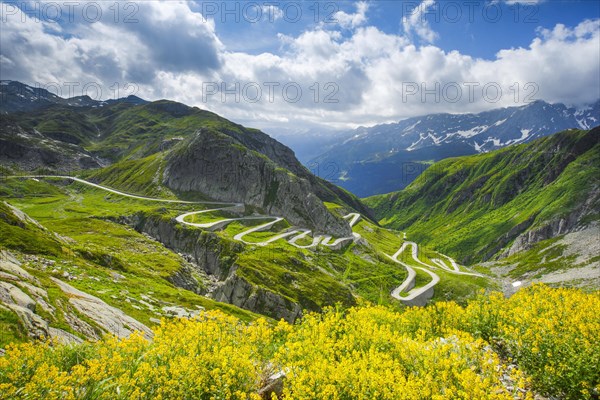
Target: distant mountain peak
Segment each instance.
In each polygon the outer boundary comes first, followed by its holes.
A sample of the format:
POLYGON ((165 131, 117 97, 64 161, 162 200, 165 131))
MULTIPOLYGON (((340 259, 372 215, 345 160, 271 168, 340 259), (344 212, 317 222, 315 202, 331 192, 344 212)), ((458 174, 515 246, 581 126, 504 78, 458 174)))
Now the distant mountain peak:
MULTIPOLYGON (((25 112, 44 109, 53 105, 65 105, 75 107, 103 107, 107 105, 118 103, 125 103, 139 105, 149 103, 133 94, 123 98, 106 100, 105 101, 93 99, 88 94, 66 98, 61 97, 41 86, 34 87, 18 81, 8 80, 0 80, 0 113, 25 112)), ((52 87, 48 86, 49 90, 52 87)))
POLYGON ((332 181, 360 196, 367 196, 400 189, 408 184, 433 161, 445 158, 486 152, 516 144, 527 143, 535 139, 568 129, 583 129, 588 130, 600 125, 600 100, 585 107, 575 108, 559 103, 551 104, 541 99, 525 105, 496 109, 474 114, 453 114, 441 113, 409 118, 396 123, 376 125, 368 128, 361 128, 345 133, 345 139, 331 145, 325 152, 309 161, 307 165, 335 165, 336 173, 326 176, 332 181))

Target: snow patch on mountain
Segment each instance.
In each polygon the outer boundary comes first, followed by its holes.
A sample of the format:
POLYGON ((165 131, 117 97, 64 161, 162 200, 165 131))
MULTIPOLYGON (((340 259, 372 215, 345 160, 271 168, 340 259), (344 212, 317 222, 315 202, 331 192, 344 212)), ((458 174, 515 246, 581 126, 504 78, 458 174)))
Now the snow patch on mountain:
POLYGON ((489 128, 487 125, 482 125, 484 126, 479 126, 472 128, 468 130, 459 130, 447 136, 449 137, 456 136, 456 135, 460 136, 464 138, 469 138, 477 135, 484 132, 489 128))

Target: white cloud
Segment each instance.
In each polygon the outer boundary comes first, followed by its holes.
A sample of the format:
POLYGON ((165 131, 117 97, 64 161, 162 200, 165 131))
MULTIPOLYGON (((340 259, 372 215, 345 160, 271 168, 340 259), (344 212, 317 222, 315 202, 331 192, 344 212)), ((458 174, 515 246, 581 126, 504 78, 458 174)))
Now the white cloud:
POLYGON ((280 20, 284 17, 284 11, 276 6, 277 5, 269 4, 264 4, 262 7, 263 19, 266 21, 270 22, 274 22, 280 20))
MULTIPOLYGON (((134 17, 139 22, 121 23, 125 17, 123 8, 118 18, 110 8, 114 3, 93 3, 105 7, 101 13, 104 17, 93 23, 84 23, 81 4, 75 22, 61 25, 56 22, 40 20, 34 17, 43 15, 43 10, 30 16, 20 12, 3 15, 2 32, 0 43, 3 57, 2 74, 13 78, 41 82, 60 82, 80 80, 106 83, 106 87, 117 81, 148 83, 154 80, 156 72, 162 70, 181 72, 209 73, 221 66, 220 54, 223 46, 215 34, 213 22, 204 20, 199 13, 192 12, 185 2, 150 1, 139 4, 134 17)), ((34 9, 30 4, 29 10, 34 9)))
MULTIPOLYGON (((0 38, 0 63, 1 79, 16 79, 26 82, 102 82, 107 88, 115 82, 136 82, 139 86, 139 96, 150 99, 169 98, 210 110, 250 126, 273 126, 278 124, 296 127, 322 125, 345 127, 378 123, 436 112, 476 112, 499 107, 524 104, 527 82, 538 88, 535 99, 580 105, 597 100, 600 96, 600 20, 588 20, 570 27, 559 24, 551 29, 538 29, 538 36, 526 47, 501 50, 493 59, 479 59, 455 51, 447 52, 434 45, 417 46, 405 35, 386 33, 357 19, 348 19, 351 31, 316 26, 295 35, 279 35, 280 51, 251 54, 244 51, 228 51, 219 40, 212 24, 180 2, 149 2, 146 8, 140 10, 138 27, 111 23, 79 24, 69 27, 67 37, 58 25, 10 18, 3 22, 0 38), (422 98, 422 89, 436 89, 441 96, 443 87, 462 87, 462 97, 455 102, 436 101, 434 93, 422 98), (500 88, 503 94, 496 103, 486 99, 482 90, 487 83, 500 88), (301 88, 303 96, 294 102, 285 99, 281 92, 286 84, 292 96, 296 86, 301 88), (233 94, 221 96, 221 82, 231 87, 239 83, 238 102, 233 94), (407 88, 417 84, 418 93, 407 96, 407 88), (258 87, 263 91, 259 100, 253 91, 258 87), (519 84, 519 97, 515 100, 515 83, 519 84), (269 99, 269 84, 274 90, 274 99, 269 99), (471 100, 468 86, 475 84, 471 100), (167 35, 168 39, 162 39, 157 35, 167 35)), ((357 12, 368 9, 358 3, 357 12)))
POLYGON ((421 39, 429 43, 433 43, 438 38, 438 34, 432 29, 426 18, 428 11, 436 6, 436 0, 423 0, 412 12, 409 16, 403 17, 402 24, 405 34, 408 35, 416 34, 421 39))
POLYGON ((366 14, 369 8, 369 4, 365 1, 361 1, 356 3, 356 13, 350 14, 343 11, 339 11, 334 14, 334 20, 342 27, 346 29, 353 29, 366 23, 367 19, 366 14))

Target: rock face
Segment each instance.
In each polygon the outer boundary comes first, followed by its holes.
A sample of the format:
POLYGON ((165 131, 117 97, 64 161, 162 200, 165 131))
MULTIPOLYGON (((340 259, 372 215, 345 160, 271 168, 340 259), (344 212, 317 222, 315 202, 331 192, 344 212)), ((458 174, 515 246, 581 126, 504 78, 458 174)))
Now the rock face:
POLYGON ((230 268, 234 261, 232 257, 243 249, 242 243, 223 240, 213 233, 197 230, 183 229, 174 221, 156 218, 145 218, 137 215, 130 223, 137 231, 145 233, 160 242, 167 247, 183 255, 195 265, 199 267, 201 272, 214 276, 217 280, 224 280, 228 276, 230 268))
POLYGON ((145 338, 150 339, 154 336, 150 328, 125 314, 120 310, 107 304, 103 301, 96 297, 81 291, 62 281, 55 278, 51 278, 60 288, 64 292, 69 296, 69 301, 77 310, 91 319, 107 332, 120 337, 127 337, 135 331, 139 331, 143 333, 145 338))
POLYGON ((0 301, 6 304, 14 304, 20 307, 28 309, 31 311, 35 311, 36 302, 19 288, 12 284, 7 282, 0 282, 0 301))
POLYGON ((276 319, 282 318, 291 323, 292 323, 303 314, 300 305, 279 295, 264 289, 252 285, 236 274, 236 267, 234 267, 226 280, 213 291, 212 296, 215 300, 232 304, 242 308, 266 315, 276 319))
MULTIPOLYGON (((16 82, 2 81, 0 93, 7 100, 0 105, 0 112, 4 116, 0 122, 0 164, 11 166, 17 165, 21 170, 49 169, 62 174, 85 169, 96 169, 114 163, 125 162, 109 172, 108 180, 129 167, 126 162, 145 158, 160 153, 161 162, 165 156, 166 162, 161 170, 162 180, 152 176, 152 184, 166 183, 170 188, 204 198, 208 197, 218 200, 245 203, 270 214, 284 217, 293 224, 336 236, 348 236, 351 230, 341 219, 328 212, 322 202, 333 202, 352 208, 371 219, 370 210, 351 194, 311 174, 297 159, 291 150, 262 132, 235 124, 213 113, 172 101, 164 100, 148 103, 134 97, 114 101, 96 102, 86 96, 69 99, 63 99, 43 90, 16 82)), ((131 181, 119 183, 128 186, 131 181)), ((145 186, 151 182, 140 182, 145 186)))
POLYGON ((6 251, 0 251, 0 309, 13 313, 18 317, 29 336, 36 339, 47 338, 52 338, 64 343, 71 342, 82 342, 81 338, 63 330, 49 326, 48 322, 37 313, 39 308, 53 316, 55 311, 53 307, 48 305, 49 299, 47 291, 39 286, 40 282, 21 267, 20 262, 10 253, 6 251))
POLYGON ((12 313, 16 315, 29 337, 36 339, 51 338, 63 343, 80 343, 83 337, 90 339, 99 339, 103 332, 114 334, 121 337, 129 336, 134 330, 141 331, 146 338, 151 338, 153 333, 147 326, 128 316, 120 310, 107 304, 98 298, 81 291, 58 279, 50 278, 69 298, 68 302, 57 300, 52 306, 48 292, 39 280, 23 269, 20 262, 10 253, 6 251, 0 251, 0 310, 12 313), (61 310, 65 324, 82 337, 49 325, 57 319, 57 308, 61 310), (96 325, 96 329, 76 315, 75 310, 91 320, 96 325))
POLYGON ((39 132, 26 130, 17 125, 12 116, 3 116, 0 122, 0 164, 11 165, 16 165, 25 170, 34 170, 38 168, 48 167, 65 172, 82 169, 97 168, 103 166, 103 162, 85 150, 77 144, 53 139, 47 136, 42 136, 39 132))
MULTIPOLYGON (((285 217, 291 224, 308 227, 319 233, 327 233, 339 236, 348 236, 352 233, 349 225, 329 212, 316 194, 312 183, 282 167, 263 154, 248 148, 228 135, 209 129, 201 129, 194 136, 174 150, 168 160, 164 173, 163 184, 179 192, 199 192, 220 201, 245 203, 265 210, 270 215, 285 217)), ((267 147, 269 153, 273 153, 277 150, 267 147)), ((286 155, 277 154, 280 159, 286 155)))
POLYGON ((595 210, 594 204, 600 197, 600 188, 589 193, 586 201, 580 204, 578 208, 563 218, 558 218, 529 230, 518 236, 514 241, 510 248, 503 253, 500 258, 506 257, 530 248, 538 242, 584 229, 588 225, 584 222, 588 217, 592 217, 595 210))
POLYGON ((258 312, 276 319, 283 318, 291 323, 301 315, 301 305, 263 288, 256 287, 237 274, 237 265, 235 265, 236 254, 243 250, 243 245, 238 242, 224 240, 214 233, 190 229, 182 229, 175 221, 153 218, 143 218, 139 216, 130 222, 136 230, 147 234, 162 243, 167 247, 181 254, 199 268, 197 272, 209 274, 217 281, 213 290, 208 295, 218 301, 229 303, 253 312, 258 312))

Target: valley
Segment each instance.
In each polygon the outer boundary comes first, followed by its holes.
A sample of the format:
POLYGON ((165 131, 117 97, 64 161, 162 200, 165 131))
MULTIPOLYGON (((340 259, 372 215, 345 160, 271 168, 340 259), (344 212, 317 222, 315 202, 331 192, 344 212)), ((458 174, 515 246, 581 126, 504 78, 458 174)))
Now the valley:
MULTIPOLYGON (((539 316, 547 315, 546 297, 561 296, 596 307, 600 276, 598 211, 600 207, 600 129, 570 129, 524 143, 434 162, 428 159, 404 190, 361 198, 315 175, 297 160, 293 151, 258 130, 244 127, 207 111, 165 100, 122 99, 110 102, 73 102, 54 97, 30 110, 25 98, 19 96, 0 126, 0 370, 10 370, 16 350, 49 346, 39 354, 58 364, 51 350, 95 354, 76 368, 86 368, 115 340, 125 348, 144 352, 156 346, 165 355, 181 346, 163 335, 171 329, 180 330, 193 347, 204 328, 235 341, 238 330, 256 339, 240 338, 248 352, 238 363, 254 360, 247 386, 232 378, 231 384, 254 398, 267 398, 271 386, 281 385, 305 398, 312 396, 297 378, 309 367, 308 380, 325 373, 305 361, 319 357, 297 350, 317 337, 328 337, 318 350, 327 355, 331 345, 353 348, 348 365, 365 362, 364 368, 373 383, 388 373, 376 367, 392 344, 403 366, 434 350, 475 349, 472 355, 449 360, 452 371, 483 367, 486 357, 499 357, 494 372, 481 372, 455 386, 476 397, 493 390, 501 398, 527 398, 532 391, 547 393, 557 390, 578 396, 582 382, 545 382, 533 355, 540 343, 537 338, 524 343, 514 330, 538 331, 521 320, 530 302, 540 305, 539 316), (506 360, 508 350, 528 377, 509 377, 504 368, 522 372, 506 360), (363 347, 378 355, 372 360, 363 359, 363 347), (336 336, 337 327, 344 327, 344 337, 336 336), (415 348, 402 356, 407 342, 415 348)), ((597 352, 587 333, 580 345, 587 352, 573 355, 551 335, 547 338, 562 356, 552 356, 553 365, 563 365, 566 358, 581 357, 581 375, 594 374, 587 360, 597 352)), ((222 382, 205 387, 196 376, 194 383, 206 393, 225 387, 222 382)), ((582 311, 571 314, 563 310, 577 327, 588 316, 582 311)), ((120 369, 96 374, 98 380, 126 374, 120 369)), ((156 389, 139 384, 152 393, 175 393, 168 384, 156 389)), ((203 352, 223 364, 236 357, 203 352)), ((78 374, 69 366, 61 373, 65 382, 78 374)), ((93 380, 107 397, 114 394, 108 386, 93 380)), ((412 380, 437 391, 437 384, 412 380)), ((139 368, 125 355, 126 368, 139 368)), ((18 390, 0 377, 0 386, 18 390)), ((594 321, 587 321, 582 329, 593 330, 594 321)), ((414 366, 415 371, 429 371, 432 367, 414 366)), ((15 379, 33 379, 13 371, 15 379)), ((230 393, 222 398, 247 398, 230 393)), ((135 389, 140 382, 121 386, 135 389)), ((413 399, 420 388, 406 394, 413 399)), ((398 379, 413 379, 402 372, 398 379)))
MULTIPOLYGON (((143 209, 153 209, 152 203, 165 203, 168 207, 161 207, 161 213, 168 215, 172 223, 179 224, 192 230, 197 229, 208 232, 214 232, 226 241, 238 242, 250 248, 247 253, 250 258, 260 257, 272 271, 277 259, 283 261, 280 251, 289 252, 286 248, 290 246, 295 247, 305 259, 310 253, 311 258, 336 259, 345 260, 347 266, 341 270, 331 269, 331 265, 323 272, 341 281, 342 285, 324 282, 319 285, 334 285, 328 289, 342 290, 337 300, 351 301, 347 298, 343 300, 344 285, 349 285, 354 295, 366 296, 379 302, 388 303, 387 294, 391 292, 393 297, 407 305, 425 305, 433 296, 433 288, 441 278, 430 269, 437 269, 441 266, 445 274, 451 273, 468 274, 464 272, 459 272, 455 262, 448 257, 432 252, 430 265, 420 260, 419 256, 429 261, 427 256, 417 254, 416 244, 404 240, 399 232, 383 231, 361 217, 359 213, 350 213, 342 216, 351 226, 357 228, 350 237, 334 238, 329 235, 317 235, 313 237, 309 229, 290 227, 283 218, 265 215, 244 215, 244 206, 240 204, 183 201, 171 199, 162 199, 126 193, 78 178, 66 176, 9 176, 4 178, 7 186, 13 190, 23 190, 26 186, 31 200, 20 198, 9 199, 45 225, 47 221, 52 221, 49 226, 62 237, 67 237, 72 244, 75 236, 82 247, 71 249, 67 252, 78 252, 89 261, 100 264, 97 268, 104 269, 108 266, 107 274, 117 266, 117 275, 121 277, 114 282, 114 289, 107 291, 100 285, 91 282, 83 285, 75 278, 75 286, 106 298, 106 293, 111 293, 110 298, 105 300, 110 304, 122 295, 115 296, 121 279, 131 279, 124 272, 134 273, 125 257, 132 257, 124 254, 125 248, 116 252, 115 243, 105 250, 104 239, 100 237, 90 243, 87 232, 76 233, 65 219, 74 218, 69 215, 76 212, 76 221, 83 217, 87 222, 83 225, 84 229, 106 229, 106 224, 113 224, 111 220, 120 219, 134 211, 138 212, 143 209), (64 211, 57 215, 55 207, 47 208, 39 196, 48 190, 55 191, 54 185, 48 186, 51 182, 58 183, 60 193, 60 186, 69 181, 74 182, 66 187, 74 185, 88 187, 89 189, 77 189, 75 193, 70 191, 69 199, 74 196, 85 203, 86 197, 92 194, 94 207, 78 210, 68 203, 61 207, 64 211), (422 276, 416 277, 413 267, 434 278, 430 283, 424 281, 422 276), (382 260, 388 257, 393 261, 375 266, 368 258, 372 257, 382 260), (402 254, 407 245, 412 245, 412 259, 408 259, 402 254), (235 218, 223 218, 218 215, 223 212, 240 214, 235 218), (384 281, 390 282, 376 289, 378 293, 373 293, 370 287, 384 281), (450 270, 439 258, 446 257, 455 268, 450 270), (394 281, 393 277, 397 277, 400 287, 394 290, 389 285, 394 281), (401 247, 392 257, 384 252, 394 250, 396 246, 401 247), (203 215, 213 215, 207 221, 203 221, 203 215), (354 254, 366 257, 358 262, 354 254), (400 297, 396 292, 406 292, 406 297, 400 297), (98 191, 107 193, 110 199, 102 196, 98 191), (96 218, 103 218, 105 222, 94 222, 96 218), (34 187, 40 188, 40 193, 35 193, 34 187), (198 212, 197 207, 208 207, 198 212), (376 238, 372 235, 377 232, 381 233, 376 238), (116 210, 118 215, 109 217, 116 210), (87 240, 81 240, 82 233, 87 240), (387 274, 379 275, 387 269, 387 274), (115 200, 119 207, 114 208, 115 200), (108 258, 109 261, 96 261, 108 258), (188 222, 193 217, 195 222, 188 222), (264 249, 257 253, 258 248, 264 249), (366 272, 365 268, 372 268, 366 272)), ((238 275, 227 275, 223 282, 219 282, 219 272, 209 268, 224 268, 215 261, 215 265, 198 265, 176 270, 165 276, 168 281, 199 294, 208 293, 209 297, 234 304, 250 311, 266 313, 276 318, 282 317, 295 319, 299 310, 298 305, 285 299, 296 297, 301 293, 290 294, 290 290, 302 292, 300 287, 277 290, 270 286, 267 293, 275 297, 270 300, 276 304, 264 305, 262 310, 243 297, 253 295, 231 292, 228 296, 226 287, 232 280, 237 281, 236 285, 259 284, 260 281, 246 278, 240 282, 238 275), (202 290, 202 285, 211 280, 214 287, 202 290)), ((68 268, 50 274, 57 284, 65 277, 84 276, 83 281, 97 278, 87 274, 95 274, 90 267, 74 267, 77 272, 68 268)), ((462 297, 475 292, 477 287, 491 287, 492 283, 481 275, 476 275, 481 279, 464 285, 462 297)), ((142 311, 137 305, 133 316, 144 315, 141 320, 152 325, 151 321, 161 316, 154 306, 142 311)), ((7 243, 13 250, 32 251, 19 245, 7 243)), ((181 312, 186 313, 186 302, 174 305, 180 308, 181 312)), ((77 254, 66 257, 72 262, 77 260, 77 254)), ((337 297, 333 297, 321 304, 330 304, 337 297)), ((245 270, 243 261, 238 261, 241 271, 245 270)), ((56 199, 49 198, 49 204, 56 205, 56 199)), ((312 276, 308 283, 316 281, 312 276)), ((156 235, 156 240, 161 240, 160 235, 156 235)), ((66 254, 57 258, 59 262, 66 254)), ((170 243, 163 239, 165 246, 170 243)), ((123 230, 116 226, 112 229, 123 230)), ((199 303, 205 306, 205 300, 199 303)), ((153 293, 153 298, 160 295, 153 293)), ((115 235, 107 231, 107 235, 115 235)), ((126 241, 123 246, 129 246, 126 241)), ((24 259, 28 258, 22 252, 24 259)), ((116 237, 123 237, 121 233, 116 237)), ((143 298, 146 294, 139 294, 143 298)))
POLYGON ((581 269, 582 276, 589 278, 580 280, 578 273, 573 273, 573 279, 562 283, 597 289, 600 278, 600 271, 590 275, 585 271, 599 271, 597 242, 600 235, 598 221, 600 175, 599 164, 600 128, 587 131, 572 130, 558 133, 525 145, 514 146, 485 154, 447 159, 432 166, 403 191, 368 198, 364 201, 373 208, 383 226, 403 230, 420 243, 429 245, 469 265, 478 265, 490 274, 493 270, 506 280, 505 285, 511 294, 510 279, 531 280, 544 280, 544 275, 581 269), (582 244, 577 251, 565 243, 572 243, 575 236, 582 244))
MULTIPOLYGON (((593 245, 576 248, 561 244, 575 236, 588 242, 597 235, 598 184, 597 180, 598 130, 561 132, 532 142, 462 158, 451 158, 432 165, 402 192, 361 199, 313 175, 296 160, 292 151, 259 131, 237 125, 207 111, 164 100, 154 102, 126 99, 109 102, 67 102, 49 95, 42 107, 27 111, 27 97, 15 97, 20 114, 10 112, 0 136, 14 144, 15 153, 4 153, 0 190, 5 207, 1 245, 10 256, 34 269, 31 258, 42 256, 46 263, 67 263, 68 269, 42 274, 50 286, 56 287, 56 279, 83 274, 85 283, 73 278, 73 285, 151 326, 167 314, 155 306, 143 305, 144 286, 155 287, 153 300, 166 303, 162 307, 179 307, 178 316, 197 312, 196 307, 218 308, 250 320, 255 313, 292 322, 308 311, 319 311, 336 303, 347 307, 366 301, 398 308, 448 300, 465 302, 480 290, 503 290, 507 295, 516 291, 515 281, 527 286, 538 279, 555 285, 559 276, 571 276, 572 285, 595 289, 600 282, 595 271, 598 263, 593 245), (137 299, 119 290, 120 278, 98 285, 91 281, 114 273, 140 285, 137 299), (21 163, 20 149, 44 149, 37 160, 45 165, 21 163), (142 257, 131 250, 139 246, 161 256, 142 257)), ((71 326, 62 326, 70 334, 86 337, 71 326)), ((1 90, 16 90, 22 86, 11 82, 1 90)), ((11 321, 12 331, 21 329, 11 321)))
POLYGON ((600 400, 600 1, 492 0, 458 2, 441 0, 389 1, 364 0, 315 2, 180 1, 66 2, 0 0, 0 400, 600 400))

